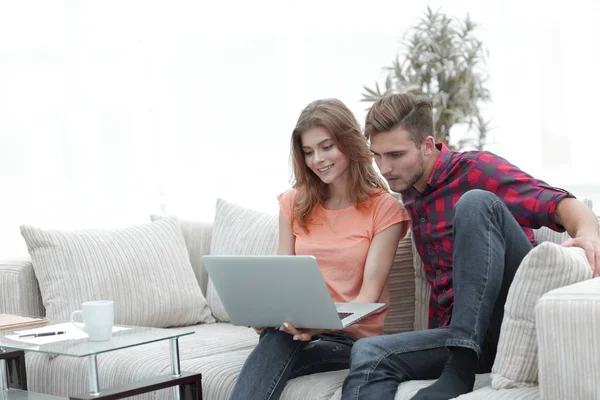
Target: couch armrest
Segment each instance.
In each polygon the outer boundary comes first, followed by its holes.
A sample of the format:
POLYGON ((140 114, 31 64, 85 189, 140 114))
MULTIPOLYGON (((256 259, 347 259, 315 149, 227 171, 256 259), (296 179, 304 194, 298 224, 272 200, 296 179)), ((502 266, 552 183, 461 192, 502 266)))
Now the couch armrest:
POLYGON ((600 278, 588 280, 550 291, 541 297, 535 308, 536 328, 539 351, 539 381, 541 398, 548 400, 570 399, 591 400, 600 398, 600 381, 596 378, 600 368, 600 317, 600 278))
POLYGON ((0 313, 5 313, 26 316, 37 317, 41 317, 45 316, 45 310, 43 306, 40 291, 37 280, 35 277, 32 264, 30 260, 11 260, 9 261, 0 261, 0 313))

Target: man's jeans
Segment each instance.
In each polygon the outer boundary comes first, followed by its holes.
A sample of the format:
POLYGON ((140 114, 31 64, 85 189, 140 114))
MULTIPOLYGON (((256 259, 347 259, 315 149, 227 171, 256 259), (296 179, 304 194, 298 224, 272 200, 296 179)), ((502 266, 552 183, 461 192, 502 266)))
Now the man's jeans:
POLYGON ((439 377, 449 356, 448 347, 456 346, 474 349, 479 356, 478 372, 489 372, 494 361, 507 294, 515 273, 523 258, 533 247, 520 226, 502 201, 493 193, 481 190, 473 190, 464 194, 455 206, 453 218, 454 236, 454 254, 453 277, 454 305, 450 327, 360 339, 352 349, 350 372, 344 383, 343 399, 393 399, 400 383, 410 380, 435 379, 439 377))
POLYGON ((288 380, 298 377, 315 373, 348 369, 351 349, 357 339, 341 333, 329 333, 316 336, 311 342, 293 341, 293 335, 271 328, 263 330, 258 344, 246 361, 230 398, 244 400, 279 399, 288 380))

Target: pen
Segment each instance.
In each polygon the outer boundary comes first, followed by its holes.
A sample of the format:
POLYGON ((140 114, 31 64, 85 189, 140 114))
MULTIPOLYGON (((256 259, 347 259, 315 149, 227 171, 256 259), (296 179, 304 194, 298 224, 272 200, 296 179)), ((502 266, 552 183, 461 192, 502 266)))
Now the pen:
POLYGON ((40 337, 57 335, 67 333, 64 331, 59 331, 55 332, 45 332, 32 334, 20 335, 19 338, 31 338, 40 337))

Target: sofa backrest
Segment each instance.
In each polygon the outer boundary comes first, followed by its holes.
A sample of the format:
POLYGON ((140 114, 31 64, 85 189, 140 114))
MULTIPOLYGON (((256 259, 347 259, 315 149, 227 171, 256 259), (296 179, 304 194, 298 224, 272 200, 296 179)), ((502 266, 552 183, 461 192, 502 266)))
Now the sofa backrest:
MULTIPOLYGON (((411 231, 399 243, 388 283, 391 307, 385 322, 385 333, 391 333, 427 329, 430 286, 425 278, 422 261, 413 243, 411 231)), ((30 260, 0 262, 0 313, 7 313, 36 316, 45 316, 45 311, 42 304, 40 292, 30 260)), ((210 252, 213 223, 181 221, 181 226, 194 272, 204 295, 206 296, 208 277, 200 257, 210 252)), ((545 241, 561 243, 569 237, 567 233, 557 233, 545 227, 535 231, 535 237, 538 243, 545 241)), ((583 201, 591 208, 591 201, 587 199, 583 201)), ((159 216, 152 216, 153 220, 159 219, 159 216)))
MULTIPOLYGON (((202 262, 202 256, 210 254, 212 230, 213 224, 211 223, 184 220, 180 220, 180 224, 194 273, 204 296, 206 296, 208 280, 208 276, 202 262)), ((151 220, 155 221, 165 217, 158 215, 151 215, 151 220)))

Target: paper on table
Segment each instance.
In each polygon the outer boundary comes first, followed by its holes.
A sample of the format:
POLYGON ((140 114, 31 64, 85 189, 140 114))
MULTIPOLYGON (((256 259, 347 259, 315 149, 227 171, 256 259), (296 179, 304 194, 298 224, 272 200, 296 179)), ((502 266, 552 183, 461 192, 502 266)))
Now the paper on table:
MULTIPOLYGON (((80 329, 75 327, 71 322, 52 325, 48 325, 40 328, 16 331, 17 335, 10 335, 4 336, 8 339, 39 345, 68 340, 84 339, 88 337, 88 335, 80 329), (67 333, 57 335, 38 337, 19 338, 20 335, 48 332, 55 332, 58 331, 63 331, 67 333)), ((113 333, 124 330, 130 329, 132 328, 117 326, 113 326, 113 333)))

